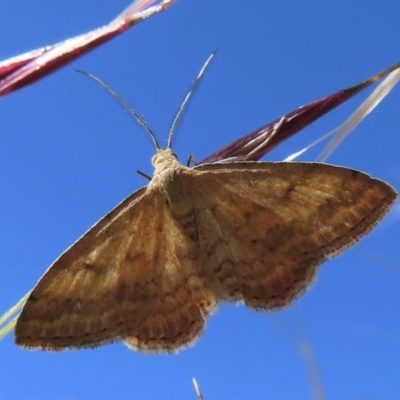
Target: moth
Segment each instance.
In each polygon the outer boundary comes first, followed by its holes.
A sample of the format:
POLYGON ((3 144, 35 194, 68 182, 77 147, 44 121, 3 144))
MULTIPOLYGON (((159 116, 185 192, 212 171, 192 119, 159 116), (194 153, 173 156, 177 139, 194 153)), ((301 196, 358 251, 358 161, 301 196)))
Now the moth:
POLYGON ((161 149, 154 134, 140 115, 132 109, 110 88, 98 79, 94 78, 124 104, 151 135, 157 151, 152 160, 154 174, 147 186, 136 191, 96 224, 53 263, 31 293, 16 324, 15 338, 18 345, 31 349, 53 350, 91 348, 120 340, 132 349, 148 352, 174 352, 194 342, 204 329, 207 317, 215 311, 219 302, 244 302, 247 307, 257 310, 271 310, 286 307, 310 285, 320 264, 351 246, 368 233, 388 211, 397 198, 397 193, 391 186, 362 172, 342 167, 319 163, 230 161, 189 167, 180 164, 171 147, 173 133, 187 103, 211 58, 211 56, 198 75, 179 110, 172 125, 166 149, 161 149))

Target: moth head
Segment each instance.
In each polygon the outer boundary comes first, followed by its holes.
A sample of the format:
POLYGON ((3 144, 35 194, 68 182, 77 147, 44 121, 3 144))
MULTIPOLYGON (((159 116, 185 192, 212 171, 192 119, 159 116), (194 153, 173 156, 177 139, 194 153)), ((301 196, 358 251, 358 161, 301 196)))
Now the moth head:
POLYGON ((172 150, 168 148, 166 149, 161 149, 157 150, 156 154, 152 157, 151 162, 155 169, 154 174, 155 175, 160 172, 166 169, 167 168, 172 167, 178 164, 179 164, 178 158, 176 154, 172 152, 172 150))

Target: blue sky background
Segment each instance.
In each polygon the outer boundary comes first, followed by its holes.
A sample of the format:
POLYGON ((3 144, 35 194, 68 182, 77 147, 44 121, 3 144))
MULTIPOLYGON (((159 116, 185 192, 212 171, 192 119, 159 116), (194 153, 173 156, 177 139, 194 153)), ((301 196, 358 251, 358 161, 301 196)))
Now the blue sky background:
MULTIPOLYGON (((179 0, 173 6, 35 85, 1 99, 0 166, 0 313, 7 310, 28 291, 59 254, 124 198, 146 182, 135 173, 136 169, 152 174, 150 159, 154 152, 150 141, 106 93, 89 80, 73 71, 79 67, 103 78, 144 115, 163 143, 180 101, 205 60, 215 48, 220 49, 181 124, 174 148, 184 162, 190 153, 200 160, 220 147, 295 108, 356 83, 400 60, 399 24, 400 4, 388 0, 283 1, 179 0)), ((312 399, 306 364, 294 345, 305 340, 312 348, 328 399, 398 399, 400 391, 400 263, 399 258, 400 210, 397 206, 369 237, 341 256, 322 266, 316 284, 288 310, 271 314, 250 312, 243 306, 224 305, 209 321, 207 330, 194 347, 172 356, 138 354, 119 344, 89 350, 55 353, 31 352, 15 347, 12 334, 0 343, 0 400, 161 399, 196 399, 191 380, 196 376, 206 399, 312 399)), ((5 1, 0 2, 0 60, 80 34, 111 20, 129 4, 129 0, 5 1)), ((329 162, 358 169, 388 181, 400 190, 399 132, 400 128, 400 88, 396 88, 371 116, 367 118, 333 155, 329 162)), ((365 97, 363 93, 272 152, 267 159, 279 161, 341 123, 365 97)), ((313 160, 317 152, 309 152, 302 159, 313 160)))

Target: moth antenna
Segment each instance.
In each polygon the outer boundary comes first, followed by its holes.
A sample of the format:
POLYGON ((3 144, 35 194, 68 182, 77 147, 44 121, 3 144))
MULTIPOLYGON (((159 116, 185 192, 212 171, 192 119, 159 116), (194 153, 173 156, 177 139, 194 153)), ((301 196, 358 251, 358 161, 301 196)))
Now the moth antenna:
POLYGON ((191 98, 201 79, 204 73, 217 51, 216 49, 209 57, 204 64, 198 75, 190 87, 174 119, 169 132, 167 148, 170 149, 172 145, 172 140, 175 133, 176 129, 180 122, 187 107, 188 103, 191 98))
POLYGON ((114 89, 104 82, 99 78, 92 74, 82 70, 76 69, 76 71, 85 75, 93 79, 99 84, 120 103, 135 119, 149 134, 155 146, 156 150, 160 150, 161 148, 155 135, 153 131, 149 126, 143 117, 118 94, 114 89))

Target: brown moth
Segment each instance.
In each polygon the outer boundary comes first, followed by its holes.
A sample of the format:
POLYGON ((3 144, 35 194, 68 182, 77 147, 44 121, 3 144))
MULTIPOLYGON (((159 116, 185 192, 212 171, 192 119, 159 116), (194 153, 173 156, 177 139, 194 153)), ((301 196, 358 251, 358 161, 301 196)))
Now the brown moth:
MULTIPOLYGON (((171 149, 173 132, 194 89, 209 62, 210 57, 195 81, 179 111, 171 129, 167 149, 161 149, 154 135, 145 122, 135 111, 131 111, 149 132, 158 150, 152 160, 156 172, 147 187, 139 189, 103 218, 54 262, 34 288, 19 318, 15 329, 16 343, 26 348, 58 351, 67 348, 91 348, 120 340, 132 349, 150 352, 174 352, 194 342, 204 329, 207 316, 216 310, 218 302, 244 302, 250 309, 271 310, 287 306, 310 285, 320 264, 351 246, 370 231, 386 213, 397 198, 397 192, 386 183, 361 172, 342 167, 318 163, 280 162, 230 162, 201 165, 191 168, 181 165, 171 149)), ((119 100, 124 103, 110 88, 106 87, 119 100)))

